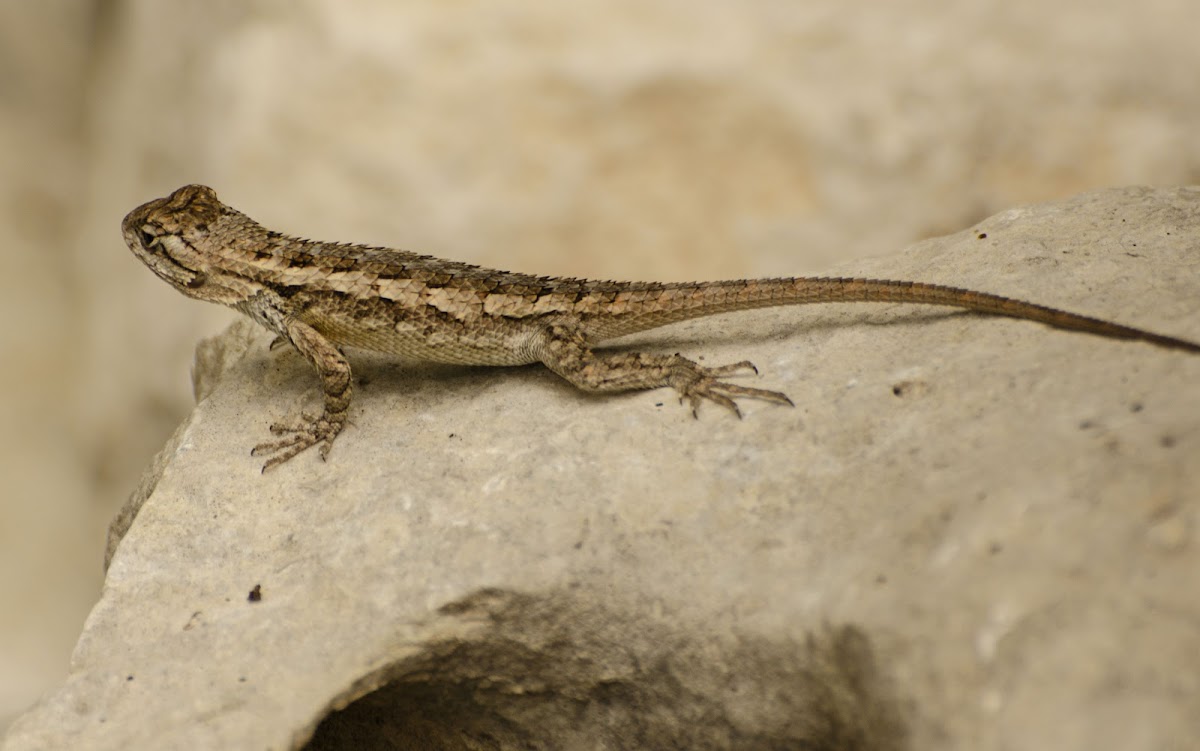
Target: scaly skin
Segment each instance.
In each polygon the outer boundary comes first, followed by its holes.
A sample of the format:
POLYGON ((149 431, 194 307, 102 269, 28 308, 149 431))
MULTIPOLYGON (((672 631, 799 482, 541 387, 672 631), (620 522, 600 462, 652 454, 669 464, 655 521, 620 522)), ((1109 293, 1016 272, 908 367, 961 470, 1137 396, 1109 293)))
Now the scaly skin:
POLYGON ((673 387, 696 410, 701 400, 708 399, 737 412, 736 397, 753 397, 791 405, 785 394, 728 383, 720 378, 755 368, 748 362, 710 368, 678 355, 602 352, 592 348, 607 339, 707 315, 756 308, 826 302, 884 302, 940 305, 1031 321, 1111 338, 1141 341, 1171 349, 1200 354, 1200 344, 1028 302, 970 290, 916 282, 849 278, 785 278, 686 283, 620 282, 537 276, 495 270, 394 249, 309 241, 269 231, 245 215, 220 202, 211 187, 189 185, 136 208, 125 217, 122 227, 127 246, 157 275, 189 297, 226 305, 241 311, 291 343, 317 370, 325 397, 322 414, 270 426, 277 439, 257 445, 252 454, 267 456, 264 471, 317 444, 323 459, 344 426, 352 392, 351 368, 340 348, 350 346, 438 362, 472 365, 516 365, 540 362, 582 390, 597 392, 673 387))

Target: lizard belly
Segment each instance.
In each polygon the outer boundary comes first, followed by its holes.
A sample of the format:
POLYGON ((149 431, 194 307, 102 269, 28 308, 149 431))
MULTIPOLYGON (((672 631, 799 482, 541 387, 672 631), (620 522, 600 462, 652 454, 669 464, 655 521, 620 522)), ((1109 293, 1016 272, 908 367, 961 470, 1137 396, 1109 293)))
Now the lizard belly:
POLYGON ((417 320, 367 321, 340 316, 310 322, 318 331, 335 343, 418 360, 451 364, 499 366, 513 366, 539 362, 531 352, 534 327, 500 319, 490 319, 485 323, 477 321, 468 325, 456 320, 417 320))

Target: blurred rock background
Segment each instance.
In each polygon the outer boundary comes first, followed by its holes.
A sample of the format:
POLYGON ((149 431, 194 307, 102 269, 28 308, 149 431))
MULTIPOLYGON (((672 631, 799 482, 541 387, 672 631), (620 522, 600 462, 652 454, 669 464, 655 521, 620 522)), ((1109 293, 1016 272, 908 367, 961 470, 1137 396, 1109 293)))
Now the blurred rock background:
POLYGON ((188 368, 197 338, 218 331, 234 314, 186 300, 143 269, 123 246, 117 226, 128 209, 190 181, 210 184, 228 201, 273 228, 305 236, 393 245, 516 270, 621 278, 680 279, 813 273, 857 257, 886 254, 922 237, 950 232, 1005 207, 1111 185, 1200 183, 1200 97, 1195 96, 1200 6, 1189 0, 1065 0, 1052 6, 1032 1, 832 0, 579 0, 569 3, 348 0, 0 0, 0 469, 0 728, 63 675, 76 634, 99 590, 105 526, 149 459, 191 404, 188 368))

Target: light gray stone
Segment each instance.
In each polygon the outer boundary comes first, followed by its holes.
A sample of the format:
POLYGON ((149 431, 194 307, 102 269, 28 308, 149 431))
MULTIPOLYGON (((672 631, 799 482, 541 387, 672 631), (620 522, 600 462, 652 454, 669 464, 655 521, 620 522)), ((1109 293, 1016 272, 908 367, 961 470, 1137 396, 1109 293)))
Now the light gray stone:
MULTIPOLYGON (((103 595, 87 622, 65 685, 13 725, 4 748, 292 748, 316 734, 315 747, 484 748, 1185 748, 1200 741, 1200 551, 1200 357, 1001 319, 897 305, 830 305, 739 314, 681 325, 621 344, 704 355, 711 364, 750 358, 763 373, 751 383, 787 391, 797 407, 745 402, 743 421, 710 407, 696 421, 666 390, 600 398, 578 393, 543 369, 438 369, 352 352, 358 387, 350 425, 324 464, 311 451, 265 476, 247 452, 271 422, 317 400, 315 378, 301 358, 237 327, 197 363, 206 395, 151 472, 117 535, 103 595)), ((1184 337, 1200 338, 1200 189, 1127 188, 1003 212, 964 231, 835 273, 917 279, 989 290, 1184 337)))
POLYGON ((1200 180, 1200 97, 1195 96, 1200 5, 1192 0, 1005 0, 912 0, 851 4, 838 0, 576 0, 558 3, 421 0, 237 0, 11 0, 0 3, 0 242, 7 271, 0 275, 0 467, 6 498, 0 509, 0 603, 0 729, 62 677, 78 627, 100 592, 103 531, 150 457, 191 408, 185 374, 196 340, 229 325, 229 312, 185 301, 138 265, 121 243, 116 224, 130 207, 189 182, 211 183, 232 204, 280 230, 327 239, 382 243, 538 273, 667 279, 811 273, 957 229, 1008 206, 1122 184, 1190 184, 1200 180))

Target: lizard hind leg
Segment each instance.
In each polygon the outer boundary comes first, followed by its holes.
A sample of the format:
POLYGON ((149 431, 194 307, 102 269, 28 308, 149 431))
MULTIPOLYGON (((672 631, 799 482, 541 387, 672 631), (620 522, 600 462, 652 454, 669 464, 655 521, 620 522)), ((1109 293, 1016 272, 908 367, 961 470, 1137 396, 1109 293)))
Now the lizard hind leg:
POLYGON ((695 417, 702 401, 707 399, 727 408, 740 418, 741 413, 734 399, 738 397, 756 398, 792 406, 792 401, 783 393, 737 385, 719 379, 726 376, 758 372, 753 364, 747 361, 716 367, 707 367, 678 354, 667 355, 635 352, 615 353, 593 351, 580 331, 569 325, 555 324, 546 328, 536 350, 540 361, 551 370, 581 390, 592 392, 613 392, 671 387, 679 394, 681 402, 686 399, 695 417))

